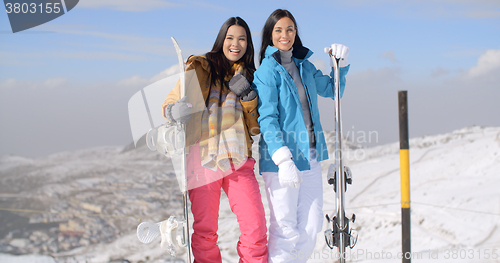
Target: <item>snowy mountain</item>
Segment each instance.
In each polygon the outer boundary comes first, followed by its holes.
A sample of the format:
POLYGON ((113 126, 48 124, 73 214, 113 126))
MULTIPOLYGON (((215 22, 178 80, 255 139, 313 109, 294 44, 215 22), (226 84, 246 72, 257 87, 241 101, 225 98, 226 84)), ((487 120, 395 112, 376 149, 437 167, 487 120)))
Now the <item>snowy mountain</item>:
MULTIPOLYGON (((173 214, 182 215, 181 196, 170 164, 166 158, 150 151, 142 144, 137 148, 103 147, 74 152, 65 152, 37 159, 9 156, 0 156, 0 254, 0 262, 107 262, 124 258, 132 262, 183 262, 172 258, 159 246, 159 240, 147 245, 140 243, 136 237, 135 227, 142 221, 158 222, 173 214)), ((484 127, 468 127, 451 133, 411 139, 410 144, 410 171, 413 262, 500 262, 500 179, 500 128, 484 127)), ((366 148, 349 143, 344 157, 353 174, 353 184, 349 186, 346 195, 346 214, 355 213, 357 218, 353 226, 359 233, 358 244, 348 253, 348 262, 400 262, 401 234, 399 155, 399 143, 366 148)), ((235 217, 230 210, 227 198, 223 195, 221 202, 219 240, 224 262, 237 262, 236 244, 239 232, 235 217)), ((332 262, 337 255, 327 247, 321 232, 313 255, 296 255, 310 257, 309 262, 332 262)), ((324 182, 324 213, 332 214, 335 209, 335 195, 331 186, 324 182)), ((257 175, 266 209, 267 205, 262 179, 257 175)), ((321 163, 325 176, 331 160, 321 163)))
MULTIPOLYGON (((412 261, 429 262, 485 262, 500 262, 500 232, 497 228, 500 222, 500 128, 469 127, 447 134, 410 139, 410 175, 412 250, 415 254, 412 261)), ((348 187, 346 207, 348 211, 356 214, 357 220, 354 224, 359 233, 358 243, 350 253, 352 261, 373 262, 402 262, 397 257, 401 249, 401 225, 399 157, 399 143, 363 149, 364 154, 351 154, 351 156, 365 156, 361 160, 351 159, 350 165, 353 175, 353 185, 348 187)), ((324 211, 333 211, 335 206, 333 195, 325 188, 325 197, 324 211)), ((317 252, 325 246, 318 240, 317 252)), ((327 262, 319 259, 309 262, 327 262)))

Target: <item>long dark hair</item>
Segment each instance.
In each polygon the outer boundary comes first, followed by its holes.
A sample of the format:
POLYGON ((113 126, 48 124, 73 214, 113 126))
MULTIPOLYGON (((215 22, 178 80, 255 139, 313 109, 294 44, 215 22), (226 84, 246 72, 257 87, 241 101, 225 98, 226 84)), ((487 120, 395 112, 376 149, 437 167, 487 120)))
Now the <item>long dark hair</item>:
POLYGON ((247 48, 245 53, 239 61, 243 61, 247 72, 247 78, 250 82, 253 81, 253 74, 256 69, 254 59, 254 48, 250 30, 246 22, 241 17, 232 17, 227 20, 224 23, 221 27, 211 51, 205 54, 210 65, 211 81, 212 86, 218 83, 224 83, 224 77, 230 69, 231 65, 229 61, 225 56, 223 52, 223 44, 229 27, 235 25, 242 26, 245 30, 247 37, 247 48))
POLYGON ((262 31, 262 43, 260 51, 260 59, 259 63, 261 63, 265 56, 266 49, 269 45, 273 46, 272 37, 272 33, 275 25, 281 18, 286 17, 290 18, 293 22, 295 26, 296 30, 296 34, 294 42, 293 47, 302 46, 302 43, 299 35, 297 23, 295 19, 291 13, 287 10, 281 9, 276 9, 268 18, 266 22, 262 31))

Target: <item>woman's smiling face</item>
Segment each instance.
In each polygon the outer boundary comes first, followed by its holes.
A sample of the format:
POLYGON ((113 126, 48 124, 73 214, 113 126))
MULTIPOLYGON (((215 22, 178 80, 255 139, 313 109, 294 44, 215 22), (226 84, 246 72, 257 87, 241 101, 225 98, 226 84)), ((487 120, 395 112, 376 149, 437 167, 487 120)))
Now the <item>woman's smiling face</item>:
POLYGON ((223 52, 225 56, 228 60, 232 62, 236 62, 243 57, 247 49, 247 37, 245 29, 241 26, 237 25, 233 25, 228 28, 224 42, 223 47, 223 52))
POLYGON ((287 51, 291 49, 294 43, 296 34, 296 30, 295 25, 291 19, 287 17, 283 17, 276 23, 273 29, 272 36, 272 40, 273 46, 283 51, 287 51))

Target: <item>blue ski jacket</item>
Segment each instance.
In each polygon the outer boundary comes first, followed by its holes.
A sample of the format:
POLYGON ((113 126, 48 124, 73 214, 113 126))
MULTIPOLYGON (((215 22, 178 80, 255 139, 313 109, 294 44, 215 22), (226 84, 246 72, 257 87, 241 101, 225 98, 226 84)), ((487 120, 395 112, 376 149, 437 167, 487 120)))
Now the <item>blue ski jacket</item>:
MULTIPOLYGON (((281 64, 280 50, 272 46, 268 46, 265 53, 265 57, 254 75, 254 82, 258 96, 258 108, 259 116, 258 120, 260 127, 261 135, 259 143, 259 172, 278 172, 278 167, 272 160, 272 154, 283 146, 287 146, 293 155, 293 159, 298 169, 302 171, 310 169, 310 159, 309 138, 297 88, 292 78, 288 72, 281 64)), ((297 65, 308 100, 313 124, 316 144, 317 161, 328 159, 328 151, 320 120, 317 95, 334 99, 334 71, 333 67, 330 76, 324 75, 307 59, 314 53, 305 47, 294 47, 292 57, 297 65)), ((350 66, 340 68, 340 94, 343 95, 346 81, 345 77, 350 66)))

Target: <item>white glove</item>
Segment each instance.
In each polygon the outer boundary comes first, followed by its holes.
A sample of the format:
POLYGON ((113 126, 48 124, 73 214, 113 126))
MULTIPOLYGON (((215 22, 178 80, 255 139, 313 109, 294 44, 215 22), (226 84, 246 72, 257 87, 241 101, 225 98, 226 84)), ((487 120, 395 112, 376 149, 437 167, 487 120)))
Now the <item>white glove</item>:
POLYGON ((272 159, 279 169, 278 174, 280 185, 283 187, 293 187, 298 188, 302 180, 300 173, 294 162, 292 158, 292 154, 287 146, 284 146, 279 149, 273 154, 272 159))
MULTIPOLYGON (((334 43, 336 44, 332 44, 330 48, 325 48, 325 51, 331 51, 332 55, 336 57, 334 58, 340 58, 339 65, 339 67, 344 67, 348 65, 347 57, 349 54, 349 49, 347 46, 340 44, 334 43)), ((333 67, 333 62, 334 61, 330 60, 330 66, 333 67)))

